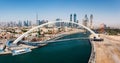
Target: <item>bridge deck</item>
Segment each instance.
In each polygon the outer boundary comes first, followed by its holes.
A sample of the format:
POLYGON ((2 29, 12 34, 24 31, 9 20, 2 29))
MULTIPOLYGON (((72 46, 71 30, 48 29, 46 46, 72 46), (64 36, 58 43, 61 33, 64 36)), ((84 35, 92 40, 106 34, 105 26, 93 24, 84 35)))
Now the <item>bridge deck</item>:
POLYGON ((64 41, 75 40, 80 40, 91 39, 88 37, 82 37, 78 38, 74 38, 66 39, 55 40, 47 41, 48 43, 55 42, 64 41))

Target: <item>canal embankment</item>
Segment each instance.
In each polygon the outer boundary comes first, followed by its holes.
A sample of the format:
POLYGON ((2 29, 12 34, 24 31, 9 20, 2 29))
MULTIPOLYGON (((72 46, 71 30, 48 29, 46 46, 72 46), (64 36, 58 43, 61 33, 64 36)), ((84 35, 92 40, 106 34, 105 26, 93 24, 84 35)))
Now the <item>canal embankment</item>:
POLYGON ((95 63, 95 53, 96 55, 95 49, 96 51, 95 46, 92 40, 92 35, 89 36, 90 39, 89 39, 91 46, 91 53, 88 63, 95 63))
POLYGON ((91 53, 88 63, 95 63, 95 53, 96 55, 95 48, 94 44, 91 40, 90 38, 91 48, 92 46, 91 51, 91 53))

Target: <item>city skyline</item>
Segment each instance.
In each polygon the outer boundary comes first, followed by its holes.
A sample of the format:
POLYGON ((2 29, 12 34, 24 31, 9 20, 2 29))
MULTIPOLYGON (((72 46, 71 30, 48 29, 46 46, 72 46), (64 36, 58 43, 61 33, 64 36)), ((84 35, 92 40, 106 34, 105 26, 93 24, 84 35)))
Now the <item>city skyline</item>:
POLYGON ((94 18, 93 17, 93 21, 95 25, 99 25, 100 23, 104 23, 108 25, 109 26, 111 25, 116 27, 119 26, 120 26, 120 17, 119 19, 120 13, 120 7, 119 9, 120 3, 119 5, 120 1, 118 0, 0 0, 0 22, 6 21, 5 22, 13 21, 17 21, 22 20, 20 21, 29 20, 37 22, 35 21, 36 19, 36 13, 38 13, 38 19, 42 20, 45 19, 50 20, 48 21, 53 20, 57 19, 55 18, 60 18, 64 20, 69 20, 69 15, 72 13, 76 13, 77 15, 77 21, 78 19, 81 23, 83 18, 84 18, 85 14, 87 14, 89 19, 90 19, 90 15, 93 14, 94 18))

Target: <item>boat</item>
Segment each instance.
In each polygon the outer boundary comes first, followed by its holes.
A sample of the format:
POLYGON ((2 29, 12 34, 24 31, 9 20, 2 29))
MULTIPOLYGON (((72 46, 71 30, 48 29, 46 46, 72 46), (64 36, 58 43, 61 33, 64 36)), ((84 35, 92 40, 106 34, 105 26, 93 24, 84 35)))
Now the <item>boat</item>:
POLYGON ((12 50, 12 54, 13 56, 16 55, 27 53, 33 51, 29 48, 24 48, 22 49, 12 50))

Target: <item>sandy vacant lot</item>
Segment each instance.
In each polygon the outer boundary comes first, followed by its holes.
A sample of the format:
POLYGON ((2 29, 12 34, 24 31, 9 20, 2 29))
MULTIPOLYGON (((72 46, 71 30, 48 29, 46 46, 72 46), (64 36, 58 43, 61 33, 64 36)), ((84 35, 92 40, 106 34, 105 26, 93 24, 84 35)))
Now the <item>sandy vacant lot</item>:
POLYGON ((96 54, 95 57, 96 55, 95 61, 96 59, 96 63, 120 63, 120 36, 112 36, 106 35, 102 35, 100 36, 105 39, 103 40, 105 41, 99 42, 92 41, 95 43, 93 43, 95 47, 96 54))

